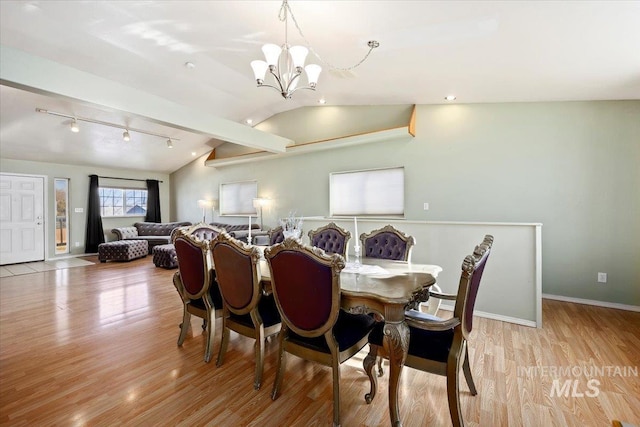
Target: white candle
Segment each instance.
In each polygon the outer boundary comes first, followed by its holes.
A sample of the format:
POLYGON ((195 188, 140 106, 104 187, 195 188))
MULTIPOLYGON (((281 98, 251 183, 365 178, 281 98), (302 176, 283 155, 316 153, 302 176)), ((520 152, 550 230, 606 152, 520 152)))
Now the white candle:
POLYGON ((358 230, 357 221, 357 217, 354 217, 354 221, 355 235, 355 247, 359 247, 359 241, 358 230))
POLYGON ((247 240, 248 244, 251 244, 251 225, 252 227, 251 215, 249 215, 249 227, 248 236, 247 240))

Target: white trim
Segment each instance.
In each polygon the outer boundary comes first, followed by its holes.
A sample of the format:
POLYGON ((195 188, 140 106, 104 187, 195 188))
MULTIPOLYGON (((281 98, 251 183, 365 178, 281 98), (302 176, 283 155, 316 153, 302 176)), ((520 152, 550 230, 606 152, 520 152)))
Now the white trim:
POLYGON ((542 298, 547 299, 568 302, 595 306, 616 309, 636 312, 640 312, 640 306, 631 305, 601 301, 570 297, 542 293, 542 298))
POLYGON ((542 225, 536 225, 535 228, 535 276, 535 286, 536 308, 536 324, 538 328, 542 328, 542 225))
POLYGON ((299 144, 300 145, 287 145, 285 152, 261 152, 244 154, 209 160, 205 160, 205 166, 214 167, 220 167, 251 162, 281 158, 296 155, 363 144, 392 140, 396 141, 406 139, 408 140, 414 138, 409 132, 409 126, 402 127, 367 133, 299 144))
MULTIPOLYGON (((368 222, 367 221, 373 222, 383 220, 393 220, 408 224, 424 224, 447 225, 476 225, 499 226, 537 226, 541 227, 544 223, 516 223, 494 222, 455 221, 436 221, 414 220, 406 220, 399 216, 368 216, 366 217, 358 217, 358 221, 368 222)), ((306 216, 302 219, 315 220, 353 220, 353 216, 342 216, 338 215, 336 216, 306 216)))
MULTIPOLYGON (((473 315, 479 317, 511 323, 534 328, 537 327, 536 322, 529 320, 523 319, 507 316, 475 310, 474 309, 473 315)), ((449 311, 453 311, 454 306, 444 304, 440 304, 440 309, 449 311)))

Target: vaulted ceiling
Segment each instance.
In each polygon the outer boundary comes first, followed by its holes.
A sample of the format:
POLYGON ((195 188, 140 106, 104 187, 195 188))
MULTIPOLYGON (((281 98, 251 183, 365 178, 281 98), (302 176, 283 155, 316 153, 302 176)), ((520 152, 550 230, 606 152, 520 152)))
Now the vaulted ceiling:
MULTIPOLYGON (((323 68, 317 91, 298 91, 288 101, 269 88, 256 88, 249 61, 262 58, 261 44, 284 42, 284 24, 278 20, 281 1, 5 1, 0 2, 0 40, 3 54, 0 64, 0 155, 5 158, 169 172, 208 152, 223 140, 249 144, 282 145, 286 140, 253 130, 243 122, 250 118, 256 123, 280 112, 315 104, 323 97, 329 105, 440 104, 446 95, 455 94, 459 103, 640 99, 640 2, 634 1, 440 1, 290 1, 290 6, 302 32, 321 61, 311 55, 308 62, 318 62, 323 68), (173 150, 166 149, 166 139, 132 133, 132 142, 123 143, 121 130, 84 122, 78 134, 69 133, 69 119, 35 112, 36 107, 114 123, 180 139, 173 150), (335 70, 356 64, 366 53, 369 39, 381 42, 361 66, 349 71, 335 70)), ((292 44, 306 44, 291 21, 288 40, 292 44)))

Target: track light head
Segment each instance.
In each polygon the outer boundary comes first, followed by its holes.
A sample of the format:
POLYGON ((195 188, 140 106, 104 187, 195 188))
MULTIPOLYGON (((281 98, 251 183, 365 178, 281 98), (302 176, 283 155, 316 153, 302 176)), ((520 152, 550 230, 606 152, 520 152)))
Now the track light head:
POLYGON ((123 134, 123 139, 125 142, 129 142, 130 140, 130 135, 128 131, 129 130, 125 130, 123 134))
POLYGON ((77 133, 79 132, 79 128, 76 119, 74 119, 71 124, 70 126, 70 130, 75 133, 77 133))
POLYGON ((171 139, 170 137, 167 141, 167 146, 170 150, 171 149, 173 148, 173 144, 171 139))

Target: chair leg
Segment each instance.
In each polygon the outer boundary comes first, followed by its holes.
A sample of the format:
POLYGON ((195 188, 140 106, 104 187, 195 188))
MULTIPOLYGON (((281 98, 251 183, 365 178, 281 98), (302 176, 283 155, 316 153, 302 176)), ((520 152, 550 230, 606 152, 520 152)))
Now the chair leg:
POLYGON ((262 324, 256 329, 256 337, 254 345, 255 347, 255 365, 256 363, 255 372, 254 389, 260 389, 262 378, 263 373, 264 357, 265 345, 264 328, 262 324))
POLYGON ((446 370, 447 376, 447 391, 450 414, 453 427, 463 427, 464 423, 460 409, 459 388, 458 374, 459 370, 459 357, 454 358, 450 356, 448 361, 446 370))
POLYGON ((276 400, 282 383, 286 360, 285 359, 286 356, 284 350, 284 338, 287 334, 285 330, 284 321, 283 324, 282 329, 279 334, 279 346, 278 361, 277 368, 276 377, 272 391, 272 400, 276 400))
POLYGON ((334 412, 333 421, 333 427, 340 427, 340 394, 339 390, 340 380, 340 364, 338 358, 335 356, 332 360, 333 382, 333 408, 334 412))
POLYGON ((381 357, 379 357, 377 363, 378 368, 377 372, 379 377, 382 377, 384 374, 383 365, 382 367, 383 362, 383 358, 381 357))
POLYGON ((208 327, 208 331, 206 339, 206 344, 204 360, 207 364, 211 360, 212 346, 214 340, 215 330, 215 322, 211 318, 211 313, 208 313, 207 318, 208 327))
POLYGON ((472 396, 478 395, 471 372, 467 345, 465 345, 465 350, 463 366, 463 371, 468 385, 472 396))
POLYGON ((180 326, 181 330, 178 340, 177 344, 178 346, 182 346, 187 334, 190 327, 190 322, 191 314, 187 311, 185 306, 184 310, 182 322, 180 326))
POLYGON ((230 331, 226 324, 226 317, 223 317, 223 329, 221 342, 219 351, 216 363, 217 368, 222 365, 227 348, 230 337, 230 331))
POLYGON ((364 358, 363 363, 363 367, 370 381, 370 389, 369 393, 365 394, 365 400, 367 404, 370 404, 374 398, 376 394, 377 388, 377 378, 373 372, 377 356, 378 350, 378 346, 373 344, 369 344, 370 350, 366 357, 364 358))

